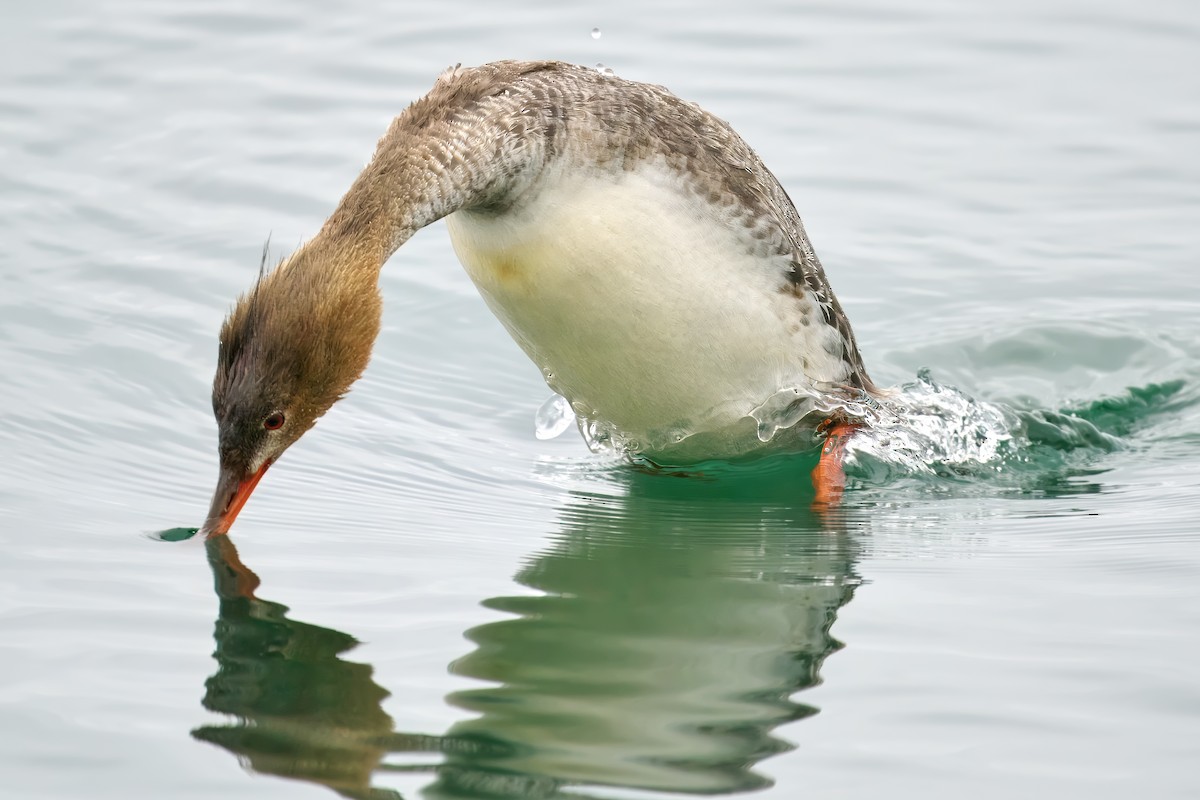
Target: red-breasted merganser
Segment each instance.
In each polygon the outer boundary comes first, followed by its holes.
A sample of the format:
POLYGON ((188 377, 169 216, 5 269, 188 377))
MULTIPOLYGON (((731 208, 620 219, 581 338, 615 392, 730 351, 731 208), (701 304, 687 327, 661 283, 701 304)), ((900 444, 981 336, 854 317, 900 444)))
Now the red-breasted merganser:
MULTIPOLYGON (((564 63, 508 61, 444 72, 431 91, 394 120, 370 161, 319 232, 240 298, 222 327, 212 402, 219 428, 220 478, 205 528, 209 534, 226 532, 267 468, 346 392, 366 367, 380 324, 379 272, 389 257, 420 228, 445 217, 456 253, 492 311, 580 418, 651 462, 676 464, 741 455, 761 447, 776 431, 764 421, 794 397, 875 395, 847 318, 828 283, 791 200, 763 162, 727 123, 664 89, 564 63)), ((842 445, 826 444, 827 457, 816 472, 817 502, 837 500, 842 445)), ((810 432, 818 419, 804 405, 796 428, 810 432)), ((844 438, 855 422, 834 418, 835 435, 844 438)))

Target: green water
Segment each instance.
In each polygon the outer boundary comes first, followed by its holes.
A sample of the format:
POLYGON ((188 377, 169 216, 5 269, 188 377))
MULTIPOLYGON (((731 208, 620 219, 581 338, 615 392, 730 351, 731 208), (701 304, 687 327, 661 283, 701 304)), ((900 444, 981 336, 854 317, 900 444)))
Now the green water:
POLYGON ((0 545, 0 795, 19 797, 323 798, 660 798, 668 795, 958 798, 1196 796, 1200 643, 1200 285, 1195 221, 1200 217, 1200 17, 1189 2, 828 4, 415 6, 111 2, 12 7, 0 28, 0 242, 0 545), (207 508, 217 469, 209 396, 219 324, 233 298, 253 281, 264 238, 285 251, 317 229, 388 123, 448 63, 553 56, 664 84, 729 120, 757 149, 794 198, 878 382, 896 389, 887 419, 852 448, 844 504, 826 513, 811 510, 814 453, 660 473, 589 453, 574 432, 539 442, 532 417, 550 392, 462 275, 440 225, 411 240, 384 270, 385 326, 367 376, 262 482, 229 539, 190 537, 207 508))

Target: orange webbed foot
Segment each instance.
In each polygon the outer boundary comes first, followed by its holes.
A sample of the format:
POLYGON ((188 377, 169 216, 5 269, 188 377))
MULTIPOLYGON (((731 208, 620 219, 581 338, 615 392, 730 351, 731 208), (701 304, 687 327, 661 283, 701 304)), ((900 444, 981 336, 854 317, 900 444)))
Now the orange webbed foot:
POLYGON ((840 504, 846 481, 843 466, 845 451, 849 439, 861 426, 853 423, 828 420, 822 426, 829 425, 818 465, 813 469, 812 476, 815 494, 812 506, 814 510, 827 510, 835 508, 840 504))

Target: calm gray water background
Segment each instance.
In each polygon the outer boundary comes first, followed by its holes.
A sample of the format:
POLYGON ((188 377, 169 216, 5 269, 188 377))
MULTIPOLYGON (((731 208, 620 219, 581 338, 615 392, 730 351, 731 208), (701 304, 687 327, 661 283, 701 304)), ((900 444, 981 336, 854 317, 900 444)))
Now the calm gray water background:
POLYGON ((651 797, 666 791, 727 795, 764 786, 762 797, 1200 797, 1200 244, 1200 8, 1191 2, 960 2, 473 4, 215 2, 58 2, 5 5, 0 33, 0 792, 4 797, 330 798, 330 786, 350 797, 651 797), (385 327, 367 378, 264 481, 233 532, 237 550, 151 540, 152 530, 199 523, 216 475, 215 436, 208 398, 220 319, 253 278, 264 238, 284 253, 317 229, 393 117, 448 65, 514 57, 602 62, 626 77, 661 83, 729 120, 764 157, 794 198, 879 382, 903 383, 928 366, 936 381, 1042 419, 1075 408, 1108 426, 1103 445, 1035 450, 1019 479, 858 474, 842 513, 829 520, 808 513, 803 474, 767 471, 711 483, 643 475, 590 455, 575 435, 537 442, 531 416, 549 392, 462 275, 440 223, 407 244, 384 271, 385 327), (262 579, 255 602, 236 596, 248 568, 262 579))

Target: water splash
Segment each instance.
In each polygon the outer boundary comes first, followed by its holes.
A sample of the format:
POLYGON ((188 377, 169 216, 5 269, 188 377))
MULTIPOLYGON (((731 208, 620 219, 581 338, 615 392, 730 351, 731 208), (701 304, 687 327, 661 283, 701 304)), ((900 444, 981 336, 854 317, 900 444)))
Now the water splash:
POLYGON ((567 400, 560 395, 554 394, 540 406, 535 415, 534 425, 536 438, 540 440, 548 440, 556 438, 568 429, 576 419, 575 414, 567 400))
POLYGON ((632 457, 642 449, 640 441, 625 435, 614 426, 604 421, 588 416, 581 415, 576 418, 579 431, 585 443, 591 452, 598 454, 613 455, 632 457))
MULTIPOLYGON (((905 478, 923 479, 945 490, 950 482, 1026 490, 1054 485, 1060 493, 1071 476, 1095 473, 1099 456, 1127 447, 1126 436, 1155 414, 1167 411, 1184 402, 1171 400, 1185 385, 1180 381, 1128 389, 1126 394, 1067 409, 1021 408, 977 399, 954 387, 936 382, 929 370, 922 370, 915 380, 895 388, 879 400, 851 389, 821 383, 778 391, 748 414, 747 437, 757 433, 758 446, 745 442, 744 455, 799 452, 819 446, 820 436, 812 430, 822 419, 834 414, 867 423, 848 442, 845 468, 852 482, 862 485, 881 485, 905 478)), ((669 451, 690 439, 710 434, 681 427, 646 434, 639 440, 592 416, 590 409, 555 395, 539 409, 536 425, 540 439, 560 435, 574 419, 588 448, 594 453, 620 457, 653 468, 660 463, 639 454, 669 451)))
POLYGON ((749 412, 749 416, 757 423, 757 439, 764 444, 771 442, 782 431, 791 430, 806 418, 827 416, 837 414, 862 420, 871 425, 879 424, 889 417, 895 417, 895 412, 860 390, 823 383, 789 387, 777 392, 760 405, 749 412))
POLYGON ((848 442, 846 472, 858 484, 882 485, 903 477, 934 479, 933 486, 945 491, 952 484, 1029 492, 1071 493, 1089 489, 1073 485, 1073 479, 1106 471, 1100 462, 1105 455, 1134 445, 1130 436, 1160 414, 1168 413, 1187 400, 1176 400, 1184 386, 1183 380, 1130 388, 1119 396, 1107 397, 1065 409, 1023 408, 978 400, 953 387, 937 383, 926 369, 914 381, 897 388, 886 404, 896 414, 859 432, 848 442))
POLYGON ((974 399, 953 387, 936 384, 928 370, 922 370, 914 381, 895 389, 882 405, 888 413, 875 413, 869 424, 851 438, 847 453, 849 465, 865 458, 887 465, 889 471, 913 474, 962 474, 973 466, 995 461, 1014 437, 1015 417, 1001 406, 974 399))
POLYGON ((608 67, 602 63, 596 63, 595 69, 601 74, 607 77, 611 77, 615 76, 615 72, 612 68, 608 67))
POLYGON ((583 440, 592 452, 622 455, 641 461, 679 466, 710 460, 712 453, 724 453, 727 458, 802 451, 818 444, 813 431, 822 420, 832 415, 861 419, 872 424, 891 412, 859 390, 832 384, 809 384, 781 390, 731 424, 728 409, 718 408, 658 429, 639 432, 636 437, 599 417, 589 408, 577 403, 572 405, 583 440), (716 428, 705 420, 726 420, 716 428))

